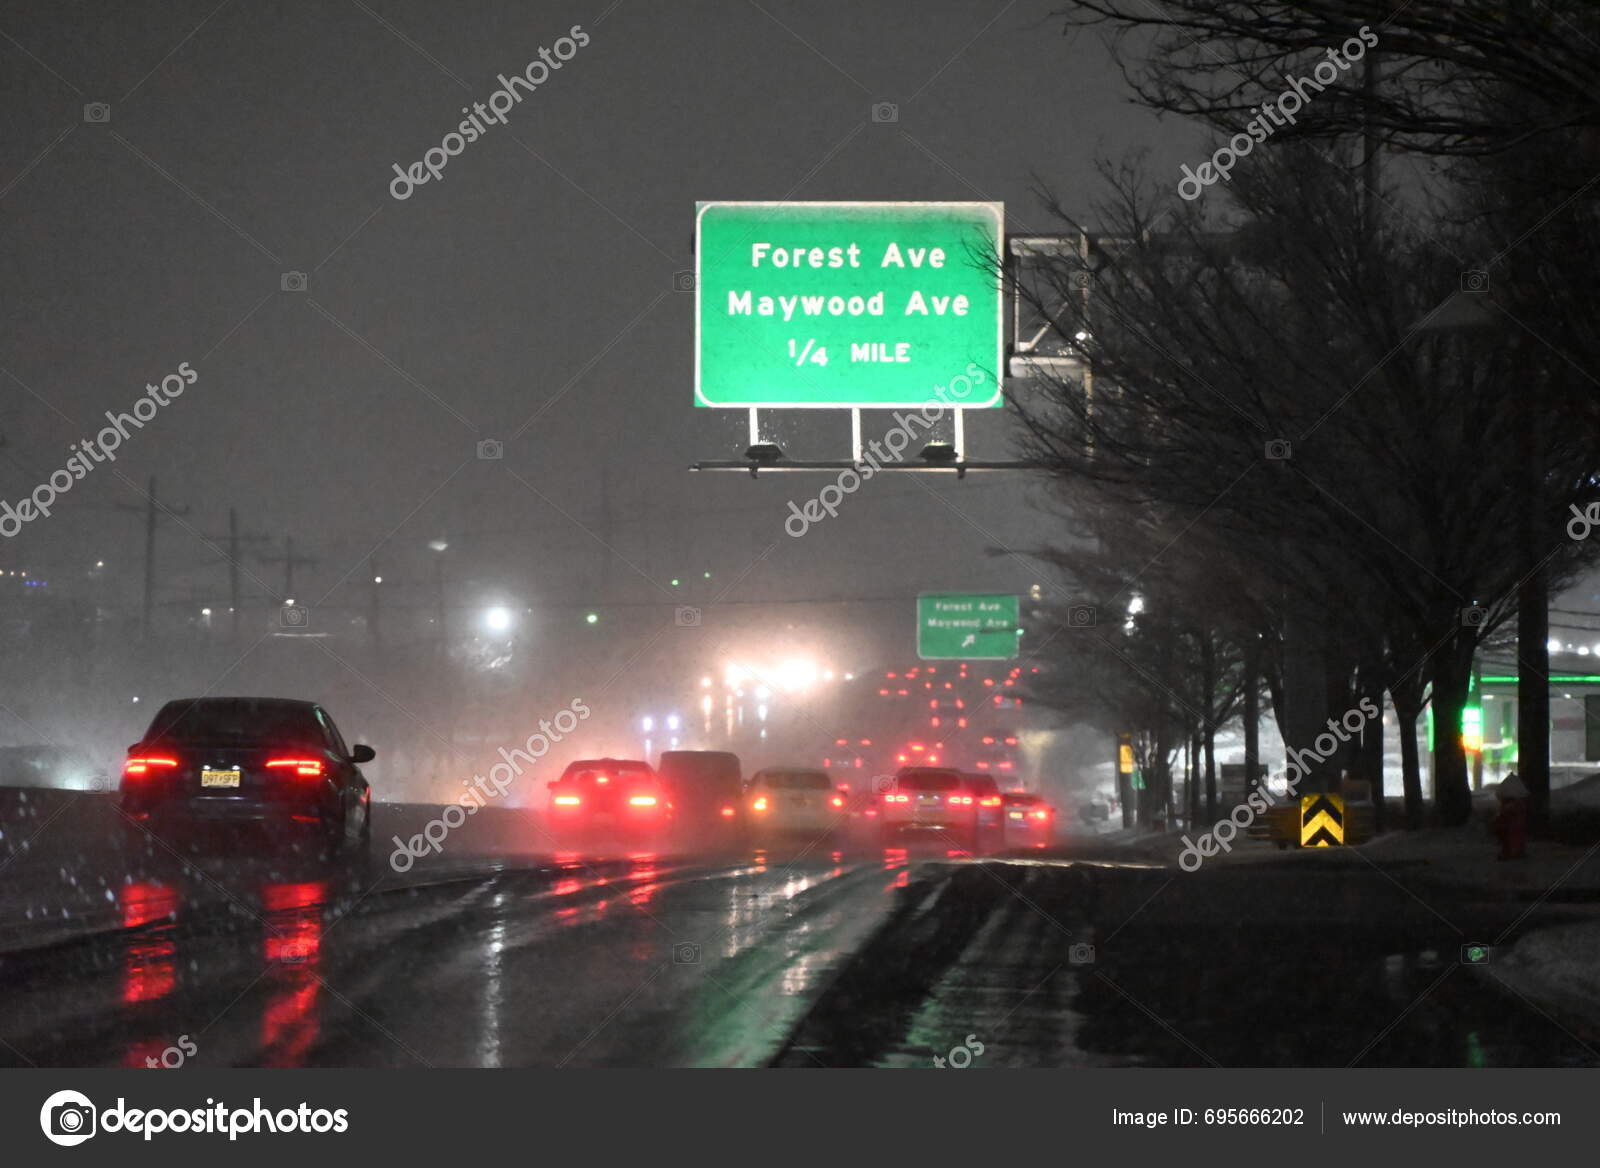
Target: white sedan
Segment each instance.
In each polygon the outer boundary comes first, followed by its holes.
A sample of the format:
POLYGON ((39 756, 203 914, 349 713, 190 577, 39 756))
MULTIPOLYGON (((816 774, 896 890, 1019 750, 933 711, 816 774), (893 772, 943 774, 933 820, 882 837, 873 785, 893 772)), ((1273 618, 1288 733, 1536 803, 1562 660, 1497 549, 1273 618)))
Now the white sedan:
POLYGON ((758 833, 801 832, 826 833, 842 828, 847 820, 844 793, 836 787, 827 772, 823 770, 779 767, 764 769, 756 773, 746 786, 744 798, 747 823, 758 833))

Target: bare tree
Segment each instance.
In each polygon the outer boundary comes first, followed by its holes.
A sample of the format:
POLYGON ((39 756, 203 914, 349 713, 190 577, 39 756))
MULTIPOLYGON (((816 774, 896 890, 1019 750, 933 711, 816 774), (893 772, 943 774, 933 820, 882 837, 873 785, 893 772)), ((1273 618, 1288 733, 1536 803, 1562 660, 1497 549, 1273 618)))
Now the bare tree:
MULTIPOLYGON (((1434 237, 1389 225, 1378 249, 1370 248, 1355 176, 1309 149, 1283 146, 1235 177, 1232 189, 1238 224, 1230 233, 1210 233, 1194 208, 1178 213, 1173 230, 1153 231, 1158 205, 1126 175, 1110 175, 1117 197, 1100 212, 1120 246, 1099 252, 1088 298, 1062 297, 1055 328, 1092 371, 1094 393, 1066 380, 1036 398, 1018 395, 1028 451, 1063 476, 1094 483, 1110 506, 1150 507, 1234 550, 1239 568, 1282 603, 1279 721, 1287 743, 1304 747, 1341 708, 1329 709, 1327 677, 1377 676, 1385 661, 1405 676, 1382 632, 1400 626, 1421 649, 1438 726, 1453 727, 1466 700, 1474 645, 1512 610, 1523 572, 1524 498, 1513 488, 1523 464, 1516 448, 1492 439, 1513 429, 1523 402, 1506 388, 1551 365, 1549 352, 1529 338, 1420 327, 1460 285, 1459 265, 1434 237), (1341 608, 1351 596, 1380 607, 1352 621, 1341 608), (1314 659, 1310 670, 1294 667, 1296 654, 1314 659), (1284 702, 1310 714, 1285 718, 1284 702)), ((1597 456, 1580 433, 1550 434, 1541 451, 1546 486, 1537 536, 1552 548, 1575 485, 1592 479, 1597 456)), ((1469 812, 1470 794, 1459 735, 1437 735, 1436 800, 1443 820, 1458 822, 1469 812)), ((1064 259, 1055 277, 1062 292, 1082 284, 1083 272, 1064 259)))

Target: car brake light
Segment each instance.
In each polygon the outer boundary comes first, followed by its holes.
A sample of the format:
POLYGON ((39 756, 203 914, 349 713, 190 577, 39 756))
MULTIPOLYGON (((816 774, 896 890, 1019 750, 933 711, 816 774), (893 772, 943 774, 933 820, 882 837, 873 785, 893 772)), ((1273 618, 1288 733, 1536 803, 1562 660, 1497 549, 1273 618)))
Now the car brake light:
POLYGON ((768 810, 768 799, 764 796, 760 796, 755 799, 751 805, 753 811, 758 812, 764 812, 768 810))
POLYGON ((909 802, 909 796, 905 794, 887 794, 883 797, 885 802, 896 803, 905 803, 909 802))
POLYGON ((979 806, 986 807, 997 807, 1002 805, 1003 799, 998 796, 983 797, 979 799, 979 806))
POLYGON ((558 806, 579 806, 581 801, 579 796, 575 795, 558 795, 553 798, 553 803, 558 806))
POLYGON ((264 765, 270 769, 292 769, 298 777, 321 777, 324 772, 324 764, 322 760, 317 758, 289 757, 269 759, 264 765))
POLYGON ((841 808, 844 806, 845 802, 844 798, 839 795, 833 795, 830 800, 830 805, 835 808, 841 808))
POLYGON ((603 775, 598 775, 594 777, 597 784, 606 784, 610 781, 609 776, 603 775))
POLYGON ((630 806, 639 807, 653 807, 657 805, 658 801, 656 796, 652 795, 634 795, 629 797, 628 801, 630 806))
POLYGON ((165 769, 177 767, 177 759, 163 756, 139 756, 126 758, 123 772, 125 777, 139 777, 146 776, 152 768, 157 769, 165 769))
POLYGON ((950 803, 958 805, 971 805, 974 797, 963 795, 950 796, 950 803))
POLYGON ((735 809, 730 806, 725 806, 721 808, 721 815, 726 818, 732 818, 735 814, 735 809))
POLYGON ((1036 809, 1030 813, 1032 818, 1039 820, 1046 820, 1049 816, 1049 811, 1042 809, 1036 809))

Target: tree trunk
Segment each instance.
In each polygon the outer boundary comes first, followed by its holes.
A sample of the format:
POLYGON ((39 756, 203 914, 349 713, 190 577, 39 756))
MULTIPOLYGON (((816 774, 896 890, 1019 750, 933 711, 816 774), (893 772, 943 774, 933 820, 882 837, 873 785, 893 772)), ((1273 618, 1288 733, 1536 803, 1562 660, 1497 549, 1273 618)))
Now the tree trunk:
POLYGON ((1199 786, 1198 779, 1198 749, 1196 736, 1192 733, 1185 744, 1185 799, 1189 824, 1192 829, 1200 820, 1199 786))
POLYGON ((1401 710, 1397 702, 1396 709, 1402 760, 1402 781, 1405 809, 1405 826, 1407 831, 1416 831, 1422 827, 1424 818, 1417 731, 1418 711, 1415 707, 1407 711, 1401 710))
POLYGON ((1550 720, 1548 626, 1548 571, 1541 564, 1524 582, 1519 590, 1518 607, 1517 773, 1529 792, 1529 816, 1531 829, 1541 832, 1547 828, 1549 804, 1550 720))
MULTIPOLYGON (((1381 714, 1384 696, 1381 688, 1374 692, 1367 691, 1363 685, 1364 694, 1380 711, 1380 717, 1367 721, 1363 726, 1359 743, 1357 776, 1370 780, 1374 802, 1375 820, 1375 831, 1382 832, 1385 827, 1384 729, 1381 714)), ((1371 684, 1370 673, 1367 678, 1367 685, 1371 684)))
POLYGON ((1202 727, 1206 812, 1208 822, 1216 822, 1218 814, 1214 743, 1215 739, 1215 717, 1217 708, 1215 654, 1215 642, 1211 631, 1203 633, 1202 648, 1202 693, 1205 718, 1202 727))
POLYGON ((1259 769, 1259 651, 1253 636, 1247 635, 1243 669, 1242 714, 1244 743, 1245 789, 1247 795, 1257 789, 1259 769))
POLYGON ((1456 827, 1467 822, 1471 814, 1471 797, 1467 760, 1460 731, 1462 710, 1468 698, 1475 638, 1467 629, 1460 629, 1432 658, 1433 709, 1434 713, 1435 807, 1440 823, 1456 827))

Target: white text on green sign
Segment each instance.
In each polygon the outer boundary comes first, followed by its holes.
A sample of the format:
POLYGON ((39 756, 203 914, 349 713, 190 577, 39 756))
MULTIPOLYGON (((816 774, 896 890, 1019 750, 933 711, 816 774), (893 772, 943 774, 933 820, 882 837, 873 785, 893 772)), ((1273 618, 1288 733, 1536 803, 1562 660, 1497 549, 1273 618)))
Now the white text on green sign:
POLYGON ((736 407, 917 407, 937 400, 962 409, 999 406, 1003 336, 1002 287, 994 257, 1003 232, 1003 205, 985 203, 703 203, 699 208, 696 242, 696 405, 736 407))

